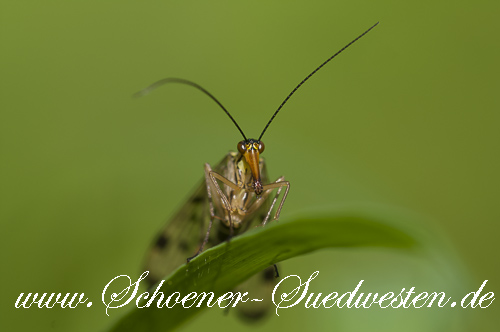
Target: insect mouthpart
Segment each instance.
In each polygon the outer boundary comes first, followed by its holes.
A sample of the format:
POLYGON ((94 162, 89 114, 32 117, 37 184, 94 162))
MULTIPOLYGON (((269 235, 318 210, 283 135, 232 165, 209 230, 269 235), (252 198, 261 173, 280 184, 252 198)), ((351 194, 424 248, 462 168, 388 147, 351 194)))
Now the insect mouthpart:
POLYGON ((257 196, 260 196, 262 194, 263 190, 263 186, 261 181, 259 180, 254 180, 254 189, 257 196))
POLYGON ((263 186, 261 180, 260 170, 259 166, 260 154, 264 151, 265 147, 264 143, 262 141, 253 139, 247 139, 239 142, 237 146, 238 150, 245 159, 251 170, 253 178, 253 185, 256 195, 261 195, 263 191, 263 186))

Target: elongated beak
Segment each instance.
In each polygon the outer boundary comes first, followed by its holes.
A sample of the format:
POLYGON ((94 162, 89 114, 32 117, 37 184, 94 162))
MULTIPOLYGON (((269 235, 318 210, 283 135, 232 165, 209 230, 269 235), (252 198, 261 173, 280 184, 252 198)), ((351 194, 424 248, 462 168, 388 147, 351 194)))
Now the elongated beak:
POLYGON ((259 152, 257 149, 251 148, 246 151, 244 155, 246 160, 250 167, 254 181, 254 189, 256 194, 259 195, 262 193, 262 186, 260 173, 259 162, 259 152))

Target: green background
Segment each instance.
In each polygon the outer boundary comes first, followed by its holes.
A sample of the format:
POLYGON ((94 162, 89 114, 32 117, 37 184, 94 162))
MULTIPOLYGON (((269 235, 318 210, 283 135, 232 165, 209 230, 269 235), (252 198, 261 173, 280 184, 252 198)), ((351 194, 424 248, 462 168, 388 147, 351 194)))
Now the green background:
MULTIPOLYGON (((499 242, 499 128, 500 48, 498 41, 500 5, 499 1, 307 1, 263 1, 241 2, 219 1, 133 1, 39 2, 11 1, 0 4, 0 128, 1 308, 1 325, 23 331, 90 331, 103 330, 127 310, 117 310, 107 317, 100 299, 103 287, 118 274, 139 275, 142 256, 158 228, 183 202, 203 175, 203 163, 217 163, 242 137, 213 101, 186 86, 169 86, 138 100, 130 95, 159 79, 172 76, 193 80, 211 91, 230 110, 248 136, 257 137, 273 112, 295 85, 324 60, 379 20, 381 24, 309 80, 284 108, 264 136, 268 168, 272 179, 284 174, 292 185, 281 218, 303 211, 356 202, 389 205, 411 211, 422 221, 416 226, 434 234, 455 252, 464 268, 460 276, 470 282, 459 295, 475 290, 488 278, 486 290, 500 293, 499 242), (84 292, 95 305, 73 309, 14 309, 14 303, 21 292, 84 292)), ((495 331, 500 323, 498 302, 485 309, 315 309, 293 308, 256 325, 241 325, 232 313, 225 317, 220 309, 209 309, 182 330, 283 329, 294 331, 304 330, 439 331, 448 330, 495 331)), ((297 274, 304 278, 320 270, 313 292, 350 291, 362 278, 367 291, 380 292, 415 286, 421 291, 443 291, 450 281, 420 259, 390 250, 327 250, 283 263, 282 275, 297 274)))

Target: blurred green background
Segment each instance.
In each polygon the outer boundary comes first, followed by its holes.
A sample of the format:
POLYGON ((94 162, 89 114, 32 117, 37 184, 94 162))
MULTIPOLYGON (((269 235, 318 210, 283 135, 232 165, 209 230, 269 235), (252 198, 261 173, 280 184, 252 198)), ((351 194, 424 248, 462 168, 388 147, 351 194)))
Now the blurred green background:
MULTIPOLYGON (((100 299, 103 287, 116 275, 138 276, 145 249, 160 226, 180 206, 203 175, 203 163, 217 163, 242 137, 213 101, 192 88, 172 85, 135 101, 130 95, 159 79, 172 76, 190 79, 209 89, 230 110, 248 136, 257 137, 273 112, 295 85, 324 60, 379 20, 380 25, 318 73, 291 99, 264 136, 270 178, 284 175, 293 184, 281 218, 306 209, 325 208, 341 203, 366 202, 393 206, 414 212, 423 221, 415 226, 434 234, 455 252, 465 269, 456 278, 470 281, 460 295, 475 290, 488 278, 487 291, 499 292, 499 167, 500 45, 498 41, 500 5, 499 1, 304 1, 242 2, 220 1, 129 1, 43 2, 5 1, 0 6, 1 69, 0 90, 0 173, 1 263, 1 325, 21 331, 101 331, 126 311, 117 310, 107 317, 100 299), (14 303, 21 292, 83 292, 95 303, 91 308, 63 309, 14 309, 14 303)), ((281 274, 298 274, 306 278, 315 270, 320 270, 313 292, 350 291, 363 278, 367 291, 387 291, 416 286, 421 291, 443 291, 451 281, 421 260, 392 250, 329 250, 284 262, 281 274)), ((436 308, 412 310, 292 309, 255 326, 267 331, 312 329, 319 331, 441 331, 445 330, 496 331, 500 323, 498 302, 485 309, 453 309, 462 319, 447 316, 450 311, 436 308)), ((221 310, 209 309, 182 329, 255 330, 239 323, 232 313, 224 318, 221 310)))

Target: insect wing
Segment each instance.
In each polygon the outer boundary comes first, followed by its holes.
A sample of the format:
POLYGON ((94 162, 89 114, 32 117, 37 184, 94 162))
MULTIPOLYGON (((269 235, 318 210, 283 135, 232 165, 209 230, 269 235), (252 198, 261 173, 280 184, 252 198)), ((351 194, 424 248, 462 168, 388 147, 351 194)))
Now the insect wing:
POLYGON ((253 276, 235 288, 235 291, 243 294, 248 291, 248 301, 238 303, 237 308, 238 316, 243 319, 253 322, 265 317, 268 314, 272 304, 271 299, 271 294, 279 279, 275 278, 275 269, 272 265, 253 276))
POLYGON ((190 256, 195 252, 200 243, 200 234, 207 223, 207 214, 205 213, 207 201, 206 187, 204 182, 197 187, 194 194, 190 198, 167 224, 165 228, 159 233, 152 244, 145 260, 144 269, 149 272, 147 279, 150 287, 186 262, 186 258, 190 256))
MULTIPOLYGON (((149 272, 147 280, 149 287, 155 284, 180 266, 186 263, 186 259, 196 253, 206 233, 210 219, 206 181, 203 179, 189 199, 169 221, 156 237, 147 253, 144 265, 144 270, 149 272)), ((219 171, 223 171, 226 167, 226 157, 214 168, 219 171)), ((210 247, 210 242, 206 247, 210 247)))

